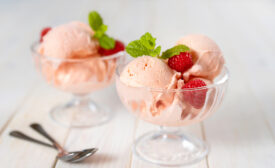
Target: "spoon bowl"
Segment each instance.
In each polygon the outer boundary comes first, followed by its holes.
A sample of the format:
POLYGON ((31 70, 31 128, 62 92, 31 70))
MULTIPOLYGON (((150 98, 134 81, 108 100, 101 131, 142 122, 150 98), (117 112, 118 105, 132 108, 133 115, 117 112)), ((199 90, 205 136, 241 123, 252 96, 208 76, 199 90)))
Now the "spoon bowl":
POLYGON ((96 148, 90 148, 92 149, 87 149, 80 151, 73 152, 69 152, 69 154, 65 155, 64 155, 61 157, 59 158, 62 160, 67 160, 71 162, 75 162, 73 163, 79 162, 89 157, 95 153, 96 153, 98 149, 96 148), (72 156, 74 157, 69 157, 72 156))

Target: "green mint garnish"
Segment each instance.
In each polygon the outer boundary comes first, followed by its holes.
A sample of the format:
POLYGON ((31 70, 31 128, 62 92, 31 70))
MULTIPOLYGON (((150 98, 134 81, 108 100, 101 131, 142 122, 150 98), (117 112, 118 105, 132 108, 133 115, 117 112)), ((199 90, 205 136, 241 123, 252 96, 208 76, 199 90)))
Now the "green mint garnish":
POLYGON ((103 36, 102 35, 100 39, 99 37, 99 43, 102 48, 107 49, 113 49, 114 48, 115 40, 107 35, 105 33, 103 36))
POLYGON ((129 43, 126 47, 126 51, 133 57, 137 57, 141 56, 146 55, 150 56, 155 57, 159 55, 161 50, 161 46, 156 47, 156 42, 155 44, 156 38, 152 37, 152 35, 148 32, 141 36, 142 37, 138 40, 136 40, 129 43))
POLYGON ((99 39, 100 38, 104 35, 108 28, 108 26, 103 24, 95 31, 94 37, 99 39))
POLYGON ((95 11, 91 11, 93 12, 90 12, 88 17, 89 21, 89 23, 91 27, 94 31, 96 31, 101 27, 99 26, 103 25, 103 20, 99 14, 99 13, 95 11))
POLYGON ((108 27, 107 25, 103 24, 103 20, 101 16, 100 16, 98 12, 94 11, 93 11, 91 12, 90 12, 88 17, 89 21, 89 24, 91 28, 95 31, 95 33, 93 37, 99 40, 99 43, 102 48, 107 49, 113 49, 115 46, 115 41, 114 39, 110 37, 106 34, 104 33, 107 31, 108 27))
POLYGON ((178 45, 174 47, 173 47, 169 49, 168 49, 162 53, 162 54, 159 58, 163 59, 167 59, 175 55, 178 55, 182 52, 186 52, 191 50, 186 46, 184 45, 178 45))

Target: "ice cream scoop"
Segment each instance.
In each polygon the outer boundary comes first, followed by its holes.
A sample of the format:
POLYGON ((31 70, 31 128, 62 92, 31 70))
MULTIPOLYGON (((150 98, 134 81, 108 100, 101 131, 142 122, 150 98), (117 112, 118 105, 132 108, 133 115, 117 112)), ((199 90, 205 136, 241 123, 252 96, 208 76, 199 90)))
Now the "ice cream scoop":
POLYGON ((116 65, 115 59, 105 60, 100 57, 94 57, 84 61, 78 62, 65 62, 61 64, 55 72, 53 78, 53 82, 55 86, 63 90, 69 91, 73 93, 82 94, 88 93, 95 90, 102 88, 108 85, 112 80, 112 79, 116 65))
POLYGON ((103 87, 109 84, 112 80, 116 63, 116 59, 104 59, 98 52, 99 46, 98 41, 91 36, 95 33, 88 25, 77 21, 72 22, 55 27, 50 30, 42 37, 43 39, 38 48, 38 52, 41 56, 40 59, 41 69, 48 82, 65 91, 68 91, 77 94, 84 94, 103 87))
POLYGON ((213 40, 208 37, 204 35, 195 34, 193 35, 188 35, 180 39, 177 43, 178 44, 183 44, 189 47, 190 49, 194 64, 190 69, 183 73, 183 76, 185 80, 189 80, 190 77, 201 77, 205 78, 209 80, 213 80, 221 71, 224 65, 224 60, 223 55, 219 47, 213 40))
POLYGON ((91 28, 87 25, 83 23, 75 21, 67 24, 64 24, 53 28, 43 37, 43 41, 40 46, 39 49, 39 54, 47 56, 57 58, 67 58, 65 59, 72 58, 83 58, 90 57, 97 54, 98 49, 99 45, 98 46, 98 41, 92 38, 93 33, 94 33, 91 28))
MULTIPOLYGON (((153 57, 149 56, 144 56, 136 58, 127 65, 125 67, 121 73, 120 80, 126 85, 132 87, 146 87, 154 89, 175 89, 177 86, 177 82, 181 75, 170 68, 169 67, 166 62, 158 58, 153 57)), ((153 91, 147 96, 148 100, 146 104, 149 105, 145 108, 149 108, 152 116, 159 115, 161 111, 171 104, 174 98, 174 94, 165 94, 161 92, 153 91)), ((134 98, 138 95, 128 95, 133 97, 133 103, 135 104, 134 98)))
POLYGON ((161 88, 168 88, 171 83, 173 77, 175 73, 163 60, 154 57, 148 56, 143 56, 137 58, 132 61, 127 65, 126 66, 122 72, 120 77, 121 81, 125 83, 127 85, 135 87, 140 87, 161 88))

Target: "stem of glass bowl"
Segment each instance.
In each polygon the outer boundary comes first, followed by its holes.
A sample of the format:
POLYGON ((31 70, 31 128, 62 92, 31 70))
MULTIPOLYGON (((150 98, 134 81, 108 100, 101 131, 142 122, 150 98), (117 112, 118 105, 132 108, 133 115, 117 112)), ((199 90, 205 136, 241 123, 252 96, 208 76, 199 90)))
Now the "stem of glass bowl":
POLYGON ((72 100, 65 104, 61 105, 58 106, 53 109, 52 108, 51 115, 52 119, 61 124, 67 127, 89 127, 93 126, 100 125, 108 121, 111 117, 112 116, 109 109, 105 107, 100 106, 93 101, 92 100, 89 95, 90 94, 74 94, 74 96, 72 100))
POLYGON ((161 126, 160 129, 161 130, 149 132, 143 135, 136 140, 133 149, 134 154, 143 160, 156 164, 163 166, 177 166, 188 165, 192 164, 201 160, 207 155, 208 151, 208 147, 206 143, 199 139, 190 135, 186 134, 182 131, 180 127, 167 127, 161 126))
POLYGON ((164 133, 175 133, 181 130, 180 129, 179 127, 172 127, 160 126, 160 131, 164 133))
POLYGON ((89 95, 90 94, 74 94, 73 97, 73 103, 74 101, 75 105, 80 106, 89 106, 91 104, 95 104, 91 99, 89 95))

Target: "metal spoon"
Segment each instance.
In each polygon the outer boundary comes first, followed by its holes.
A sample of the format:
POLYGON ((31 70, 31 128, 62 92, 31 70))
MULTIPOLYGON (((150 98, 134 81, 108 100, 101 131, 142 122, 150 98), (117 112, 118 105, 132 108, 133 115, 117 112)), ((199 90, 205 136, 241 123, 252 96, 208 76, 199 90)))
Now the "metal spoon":
POLYGON ((56 145, 52 145, 41 141, 33 138, 19 131, 12 131, 10 132, 10 136, 11 136, 21 139, 36 143, 41 145, 53 148, 59 151, 59 152, 57 156, 60 159, 64 161, 71 162, 79 162, 94 154, 98 149, 96 148, 85 149, 85 150, 73 152, 67 152, 59 145, 63 150, 63 152, 60 151, 60 149, 58 149, 56 145))
POLYGON ((47 133, 40 124, 36 123, 34 123, 29 126, 46 138, 53 143, 53 144, 59 152, 57 156, 59 159, 70 162, 79 162, 87 158, 95 153, 98 149, 96 148, 84 149, 86 150, 72 152, 68 152, 47 133))
MULTIPOLYGON (((67 153, 67 155, 64 155, 63 157, 59 157, 58 155, 58 158, 64 161, 71 162, 79 162, 86 158, 89 156, 93 155, 97 150, 96 148, 92 148, 90 149, 86 149, 79 153, 78 151, 77 153, 71 152, 67 153), (85 155, 85 158, 84 157, 85 155)), ((10 133, 10 137, 11 136, 21 139, 29 141, 45 146, 53 148, 57 150, 58 150, 57 147, 47 143, 45 143, 39 140, 33 138, 19 131, 11 131, 10 133)))

